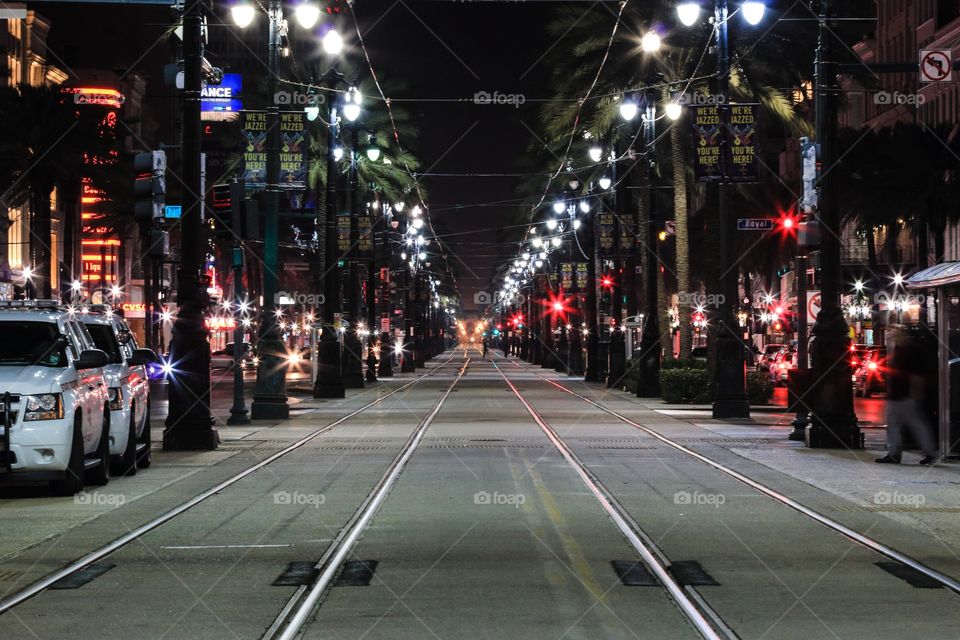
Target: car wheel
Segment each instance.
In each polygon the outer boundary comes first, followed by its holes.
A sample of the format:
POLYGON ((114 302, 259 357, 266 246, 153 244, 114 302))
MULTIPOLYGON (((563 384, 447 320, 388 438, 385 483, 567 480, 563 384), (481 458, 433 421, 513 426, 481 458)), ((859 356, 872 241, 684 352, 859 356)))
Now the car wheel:
POLYGON ((151 443, 150 420, 150 400, 148 396, 145 409, 145 423, 141 434, 137 441, 139 451, 137 465, 139 469, 148 469, 151 465, 151 443))
POLYGON ((127 443, 124 451, 120 456, 111 456, 111 475, 120 476, 132 476, 137 474, 137 442, 136 425, 133 407, 131 407, 131 413, 127 443))
POLYGON ((103 424, 96 454, 101 462, 86 472, 86 481, 91 484, 97 486, 102 486, 108 484, 110 477, 109 430, 110 432, 110 413, 109 408, 105 407, 104 411, 103 424))
POLYGON ((63 478, 50 483, 52 492, 58 496, 73 496, 82 490, 84 485, 84 456, 82 436, 82 421, 78 415, 74 422, 72 437, 70 456, 63 478))

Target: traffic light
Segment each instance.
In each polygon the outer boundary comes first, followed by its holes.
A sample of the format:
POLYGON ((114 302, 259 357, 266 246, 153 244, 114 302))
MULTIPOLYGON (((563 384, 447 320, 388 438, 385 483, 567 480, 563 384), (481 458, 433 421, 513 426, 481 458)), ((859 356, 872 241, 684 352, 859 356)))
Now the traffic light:
POLYGON ((149 152, 139 153, 134 156, 134 170, 136 174, 134 189, 134 217, 138 222, 147 223, 163 218, 166 189, 165 179, 166 165, 166 156, 164 150, 155 150, 149 152))

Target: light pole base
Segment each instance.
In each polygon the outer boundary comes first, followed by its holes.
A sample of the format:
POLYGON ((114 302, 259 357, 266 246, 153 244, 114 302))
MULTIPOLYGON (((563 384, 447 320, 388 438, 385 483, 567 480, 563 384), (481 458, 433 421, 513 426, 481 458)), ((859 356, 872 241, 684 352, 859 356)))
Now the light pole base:
POLYGON ((625 375, 626 359, 626 349, 624 337, 622 331, 617 331, 612 332, 609 343, 609 363, 606 384, 607 388, 621 388, 623 384, 623 379, 625 375))
POLYGON ((251 407, 251 418, 270 420, 276 419, 283 420, 289 419, 289 407, 286 396, 256 396, 255 394, 251 407))
MULTIPOLYGON (((319 357, 317 377, 313 390, 313 397, 320 399, 336 399, 345 398, 345 389, 341 375, 341 362, 339 341, 335 338, 325 338, 322 334, 319 349, 319 357)), ((334 331, 331 327, 329 333, 334 336, 334 331)), ((328 334, 328 328, 324 328, 324 334, 328 334)))
POLYGON ((213 428, 212 422, 202 421, 195 423, 180 421, 174 426, 168 426, 163 433, 163 449, 170 451, 216 450, 220 442, 218 431, 213 428))
POLYGON ((233 426, 246 425, 251 423, 250 419, 248 415, 248 411, 244 408, 239 410, 232 407, 230 416, 227 420, 227 425, 233 426))
POLYGON ((811 360, 809 399, 809 415, 810 425, 806 428, 805 441, 809 448, 840 448, 861 449, 863 440, 854 411, 852 381, 846 362, 849 346, 848 327, 841 311, 830 314, 822 310, 818 315, 816 324, 813 330, 810 350, 811 360))
POLYGON ((344 337, 344 359, 343 384, 346 389, 360 389, 364 388, 364 379, 362 353, 362 344, 358 336, 349 330, 344 337))
POLYGON ((750 409, 746 391, 746 369, 743 343, 721 324, 717 341, 717 359, 714 383, 714 398, 711 416, 715 419, 737 419, 750 417, 750 409))
POLYGON ((261 357, 257 374, 257 379, 251 409, 251 419, 289 419, 289 414, 285 385, 285 364, 282 354, 284 350, 284 342, 272 336, 261 338, 259 345, 261 357))

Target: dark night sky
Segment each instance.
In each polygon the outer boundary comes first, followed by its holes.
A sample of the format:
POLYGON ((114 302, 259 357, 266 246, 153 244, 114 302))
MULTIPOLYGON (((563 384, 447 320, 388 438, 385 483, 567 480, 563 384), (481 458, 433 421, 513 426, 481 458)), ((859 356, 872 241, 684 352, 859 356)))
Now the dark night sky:
MULTIPOLYGON (((417 139, 401 141, 422 159, 422 171, 442 173, 511 173, 525 170, 523 158, 539 130, 535 98, 547 95, 549 71, 542 57, 554 43, 544 30, 556 5, 551 2, 479 2, 367 0, 354 5, 377 74, 398 82, 406 88, 389 97, 414 100, 404 105, 415 114, 421 131, 417 139), (524 106, 486 105, 442 100, 472 98, 477 91, 522 94, 529 100, 524 106)), ((40 10, 52 19, 51 61, 59 66, 133 68, 151 78, 149 101, 163 117, 170 110, 169 91, 158 81, 169 53, 166 45, 153 46, 172 16, 168 8, 88 4, 43 3, 40 10)), ((486 288, 496 257, 505 250, 503 227, 526 213, 522 206, 503 205, 480 207, 476 204, 515 199, 520 178, 478 178, 424 177, 435 227, 445 238, 460 273, 460 286, 465 306, 471 309, 475 292, 486 288)), ((358 46, 347 51, 353 63, 363 64, 358 46)), ((559 42, 556 47, 568 47, 571 43, 559 42)))
MULTIPOLYGON (((544 29, 555 5, 548 3, 414 1, 382 4, 390 9, 364 37, 376 68, 385 74, 405 80, 411 86, 400 96, 431 99, 472 98, 477 91, 523 94, 528 100, 547 94, 548 69, 540 59, 552 44, 544 29)), ((471 102, 441 102, 425 100, 409 104, 418 114, 422 132, 414 146, 423 160, 423 170, 438 173, 510 173, 524 171, 523 156, 535 139, 530 130, 539 131, 536 103, 529 101, 518 108, 510 105, 476 105, 471 102)), ((501 228, 525 214, 524 208, 507 204, 487 207, 461 206, 515 199, 520 178, 460 177, 428 177, 423 180, 429 191, 434 223, 452 235, 445 239, 452 253, 459 257, 460 286, 466 308, 473 307, 473 293, 488 286, 491 265, 504 250, 501 228)), ((362 23, 369 23, 370 6, 359 4, 356 11, 362 23)))

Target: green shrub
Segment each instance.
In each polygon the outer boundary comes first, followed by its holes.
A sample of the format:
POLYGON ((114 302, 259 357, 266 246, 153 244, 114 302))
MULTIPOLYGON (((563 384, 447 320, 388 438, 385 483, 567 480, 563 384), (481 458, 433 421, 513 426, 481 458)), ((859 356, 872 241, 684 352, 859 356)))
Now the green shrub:
POLYGON ((689 358, 684 359, 666 358, 661 362, 661 369, 671 370, 674 369, 706 369, 708 364, 706 360, 700 360, 689 358))
POLYGON ((762 405, 769 404, 772 398, 774 391, 774 385, 767 372, 752 371, 747 373, 747 390, 748 400, 751 405, 762 405))
POLYGON ((697 367, 680 368, 672 367, 665 367, 661 369, 660 376, 661 394, 664 401, 671 404, 700 404, 709 403, 712 398, 712 384, 710 372, 704 367, 697 367))

